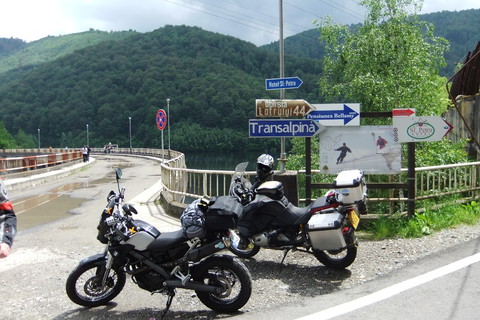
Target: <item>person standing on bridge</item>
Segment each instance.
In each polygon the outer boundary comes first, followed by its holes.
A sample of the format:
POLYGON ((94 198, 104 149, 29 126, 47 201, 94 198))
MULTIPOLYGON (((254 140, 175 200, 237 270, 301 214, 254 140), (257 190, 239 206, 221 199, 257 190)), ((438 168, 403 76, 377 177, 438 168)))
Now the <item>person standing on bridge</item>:
POLYGON ((10 250, 16 233, 17 225, 17 220, 12 204, 9 199, 7 189, 2 179, 0 177, 0 258, 5 258, 10 254, 10 250))

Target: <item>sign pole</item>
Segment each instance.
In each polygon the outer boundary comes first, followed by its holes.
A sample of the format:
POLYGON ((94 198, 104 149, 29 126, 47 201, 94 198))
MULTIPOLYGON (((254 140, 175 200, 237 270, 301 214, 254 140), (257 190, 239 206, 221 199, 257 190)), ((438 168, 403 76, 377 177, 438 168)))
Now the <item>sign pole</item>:
MULTIPOLYGON (((280 78, 284 78, 284 50, 283 27, 283 0, 279 0, 279 19, 280 37, 279 41, 280 73, 280 78)), ((280 174, 285 173, 286 169, 286 162, 285 141, 285 137, 281 137, 281 141, 280 160, 279 158, 280 164, 280 174)), ((284 100, 285 96, 285 89, 280 89, 280 99, 284 100)))
POLYGON ((416 185, 415 184, 416 180, 415 163, 415 142, 407 142, 408 158, 408 174, 407 178, 408 192, 408 217, 413 217, 415 212, 416 185))

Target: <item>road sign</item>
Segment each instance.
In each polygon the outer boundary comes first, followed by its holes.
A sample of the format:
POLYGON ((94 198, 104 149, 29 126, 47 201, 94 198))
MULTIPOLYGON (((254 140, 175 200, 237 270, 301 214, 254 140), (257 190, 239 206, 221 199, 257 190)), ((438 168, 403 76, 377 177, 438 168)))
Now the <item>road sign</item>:
POLYGON ((156 114, 156 123, 157 127, 159 130, 163 130, 166 127, 167 123, 167 115, 163 109, 159 109, 156 114))
POLYGON ((249 136, 252 137, 311 137, 319 133, 325 129, 324 127, 313 120, 299 119, 263 119, 259 120, 255 119, 249 119, 249 136))
POLYGON ((395 135, 397 136, 398 142, 414 142, 439 141, 454 128, 440 116, 408 117, 400 116, 402 117, 393 117, 393 124, 395 135))
POLYGON ((408 108, 404 109, 393 109, 392 111, 392 115, 393 117, 400 116, 415 116, 415 112, 416 112, 414 108, 408 108))
POLYGON ((358 126, 360 123, 360 115, 359 117, 360 104, 343 104, 314 104, 311 106, 315 109, 306 115, 306 119, 310 119, 319 121, 322 125, 327 126, 358 126))
POLYGON ((284 78, 266 79, 265 82, 266 90, 292 89, 299 88, 303 82, 300 78, 296 77, 287 77, 289 78, 284 78))
POLYGON ((299 117, 303 118, 307 114, 313 109, 309 103, 304 100, 268 99, 256 99, 256 117, 280 117, 284 118, 295 117, 299 117))

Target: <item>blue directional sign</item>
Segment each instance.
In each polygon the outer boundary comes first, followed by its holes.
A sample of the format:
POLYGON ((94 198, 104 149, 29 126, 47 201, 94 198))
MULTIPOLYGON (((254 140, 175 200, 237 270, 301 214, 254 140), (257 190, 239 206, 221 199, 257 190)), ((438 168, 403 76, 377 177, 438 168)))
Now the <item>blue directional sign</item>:
POLYGON ((249 119, 249 136, 252 137, 311 137, 319 133, 325 129, 322 125, 313 120, 299 119, 264 119, 260 120, 254 119, 249 119))
POLYGON ((296 77, 287 77, 289 78, 284 78, 266 79, 265 82, 266 90, 291 89, 295 89, 300 87, 303 82, 300 78, 296 77))
POLYGON ((306 119, 310 119, 318 121, 325 126, 346 126, 344 125, 358 126, 360 122, 359 112, 360 108, 360 104, 314 104, 311 106, 315 109, 309 112, 305 117, 306 119))

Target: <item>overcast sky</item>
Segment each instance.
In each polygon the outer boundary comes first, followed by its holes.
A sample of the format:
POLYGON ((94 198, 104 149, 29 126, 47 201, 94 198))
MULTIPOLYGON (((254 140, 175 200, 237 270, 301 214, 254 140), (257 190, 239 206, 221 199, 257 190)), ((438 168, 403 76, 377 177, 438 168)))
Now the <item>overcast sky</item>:
MULTIPOLYGON (((204 29, 239 38, 260 45, 266 44, 279 40, 279 0, 0 0, 0 38, 18 38, 29 42, 48 36, 56 36, 87 31, 92 28, 103 31, 113 31, 134 30, 140 32, 149 32, 167 25, 181 25, 198 26, 204 29)), ((365 9, 357 5, 358 0, 283 0, 284 24, 284 38, 316 27, 312 24, 313 20, 331 16, 335 22, 348 24, 363 22, 365 9)), ((439 12, 444 10, 455 11, 480 8, 480 0, 453 1, 449 0, 424 0, 421 13, 439 12)))

